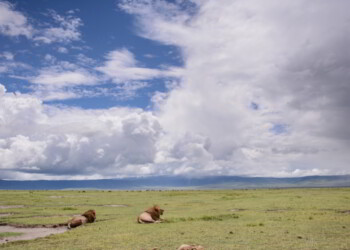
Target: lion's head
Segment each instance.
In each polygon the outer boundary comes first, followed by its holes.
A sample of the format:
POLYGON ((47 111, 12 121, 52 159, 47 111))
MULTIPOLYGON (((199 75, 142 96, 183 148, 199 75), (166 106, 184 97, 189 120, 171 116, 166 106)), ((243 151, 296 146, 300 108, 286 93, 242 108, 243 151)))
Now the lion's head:
POLYGON ((148 208, 145 212, 149 213, 151 215, 152 219, 157 220, 161 219, 160 218, 160 215, 163 215, 164 211, 164 210, 159 207, 158 205, 154 205, 153 207, 148 208))
POLYGON ((87 222, 90 223, 94 222, 96 218, 96 214, 95 210, 89 210, 87 211, 81 215, 87 218, 87 222))

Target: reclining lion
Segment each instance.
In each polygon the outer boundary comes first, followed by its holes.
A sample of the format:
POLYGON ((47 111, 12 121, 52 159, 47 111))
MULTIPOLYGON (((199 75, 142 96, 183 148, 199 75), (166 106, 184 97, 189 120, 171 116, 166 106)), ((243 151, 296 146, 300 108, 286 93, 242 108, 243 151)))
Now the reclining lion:
POLYGON ((81 215, 74 216, 72 219, 67 222, 68 226, 69 229, 77 227, 86 223, 90 223, 94 222, 96 218, 96 214, 95 210, 89 210, 87 211, 81 215))
POLYGON ((160 218, 160 215, 163 215, 164 211, 163 209, 156 205, 153 205, 155 206, 149 208, 138 216, 137 221, 139 223, 158 223, 163 221, 164 220, 160 218))

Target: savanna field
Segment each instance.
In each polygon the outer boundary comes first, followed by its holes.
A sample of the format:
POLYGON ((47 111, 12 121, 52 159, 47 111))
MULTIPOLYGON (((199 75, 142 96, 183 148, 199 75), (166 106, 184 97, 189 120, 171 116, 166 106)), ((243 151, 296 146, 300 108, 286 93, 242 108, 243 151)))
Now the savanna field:
MULTIPOLYGON (((0 249, 142 249, 176 249, 182 244, 200 244, 206 249, 341 249, 350 249, 350 188, 324 188, 320 189, 274 189, 240 190, 166 191, 113 191, 103 190, 45 191, 0 191, 0 225, 15 225, 19 226, 60 224, 69 220, 73 215, 80 214, 89 209, 95 209, 97 216, 96 221, 62 233, 27 241, 18 241, 1 244, 0 249), (162 223, 152 224, 137 224, 136 219, 141 212, 156 203, 165 210, 163 217, 166 221, 162 223)), ((0 239, 17 235, 13 232, 0 232, 0 239)))

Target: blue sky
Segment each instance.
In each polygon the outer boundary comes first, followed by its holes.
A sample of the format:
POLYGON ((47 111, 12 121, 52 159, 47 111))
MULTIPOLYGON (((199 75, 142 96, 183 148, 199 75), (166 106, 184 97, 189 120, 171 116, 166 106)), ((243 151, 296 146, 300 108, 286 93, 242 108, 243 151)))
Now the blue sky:
POLYGON ((330 1, 314 0, 277 1, 243 0, 173 0, 63 1, 48 1, 0 0, 0 179, 94 179, 139 176, 174 175, 197 176, 230 175, 287 177, 313 175, 349 175, 350 124, 350 54, 348 47, 350 40, 348 11, 350 2, 339 0, 330 1))
MULTIPOLYGON (((134 57, 139 67, 157 69, 171 66, 176 67, 183 65, 182 57, 178 48, 171 45, 167 45, 139 36, 135 22, 135 17, 122 11, 114 1, 104 1, 98 4, 94 1, 67 1, 36 1, 32 3, 25 1, 5 2, 12 11, 18 11, 27 18, 27 25, 38 31, 32 32, 34 37, 29 38, 22 34, 15 36, 0 36, 1 50, 10 54, 16 62, 22 63, 23 67, 17 67, 1 75, 0 80, 9 92, 19 91, 25 93, 31 92, 39 87, 30 78, 40 75, 40 69, 57 66, 61 63, 70 63, 95 74, 98 79, 92 86, 87 86, 83 83, 75 87, 80 92, 85 89, 94 92, 98 86, 104 89, 111 94, 104 93, 97 96, 80 95, 74 98, 54 99, 45 100, 45 103, 71 105, 87 108, 105 108, 115 106, 125 106, 149 108, 152 94, 156 91, 167 91, 165 83, 169 78, 158 77, 151 80, 143 79, 138 85, 143 87, 124 94, 122 89, 116 89, 115 83, 110 79, 106 78, 99 72, 95 68, 103 64, 108 53, 115 50, 128 50, 134 57), (47 35, 35 34, 47 29, 60 27, 67 32, 61 38, 47 35), (65 27, 63 21, 68 22, 65 27), (49 38, 53 41, 44 41, 49 38)), ((6 64, 7 58, 1 57, 2 61, 6 64)), ((133 86, 132 81, 124 80, 133 86)))

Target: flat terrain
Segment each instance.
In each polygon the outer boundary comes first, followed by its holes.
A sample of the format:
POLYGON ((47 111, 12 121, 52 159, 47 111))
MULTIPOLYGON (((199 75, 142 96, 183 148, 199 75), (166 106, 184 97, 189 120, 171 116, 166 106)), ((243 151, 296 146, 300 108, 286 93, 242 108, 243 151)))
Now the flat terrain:
MULTIPOLYGON (((184 191, 97 191, 93 190, 65 191, 0 191, 0 224, 10 226, 36 226, 64 223, 75 214, 80 214, 89 209, 95 209, 97 214, 96 222, 58 234, 32 240, 23 240, 0 244, 0 249, 148 249, 175 249, 182 244, 199 244, 208 249, 335 249, 350 249, 350 188, 320 189, 280 189, 234 190, 184 191), (157 224, 137 224, 136 219, 139 213, 155 203, 165 209, 164 217, 168 222, 157 224)), ((0 239, 15 237, 16 232, 1 232, 0 239)))

